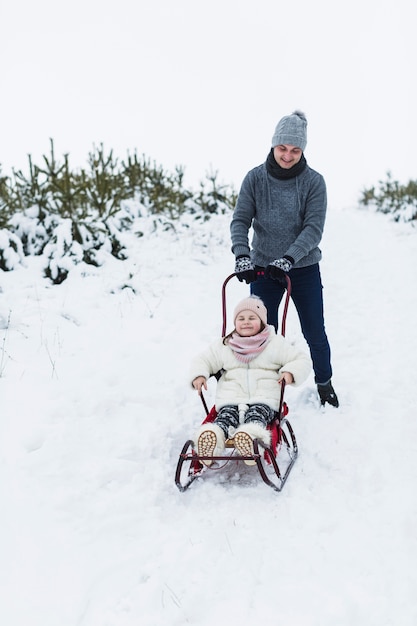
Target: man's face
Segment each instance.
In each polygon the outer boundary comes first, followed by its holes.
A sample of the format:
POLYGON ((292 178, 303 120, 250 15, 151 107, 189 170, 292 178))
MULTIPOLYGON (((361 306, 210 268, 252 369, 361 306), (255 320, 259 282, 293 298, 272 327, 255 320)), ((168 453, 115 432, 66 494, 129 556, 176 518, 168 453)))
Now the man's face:
POLYGON ((287 169, 291 168, 300 161, 302 154, 302 150, 296 146, 286 145, 279 145, 274 148, 273 154, 276 161, 282 168, 287 169))

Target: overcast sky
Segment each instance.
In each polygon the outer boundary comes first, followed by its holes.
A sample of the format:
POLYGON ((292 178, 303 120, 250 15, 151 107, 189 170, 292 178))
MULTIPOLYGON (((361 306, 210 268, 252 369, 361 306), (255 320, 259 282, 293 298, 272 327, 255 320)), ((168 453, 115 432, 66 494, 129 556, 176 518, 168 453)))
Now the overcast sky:
POLYGON ((362 188, 385 178, 388 169, 402 182, 417 177, 414 147, 417 136, 417 89, 415 83, 417 48, 412 0, 353 0, 345 4, 329 0, 286 2, 279 0, 229 0, 74 0, 64 3, 53 0, 0 0, 0 45, 2 97, 0 111, 0 164, 7 175, 13 167, 27 167, 27 153, 31 153, 36 163, 49 151, 49 137, 54 139, 57 156, 68 153, 73 167, 83 166, 92 147, 101 143, 121 158, 136 149, 171 171, 175 165, 184 165, 188 184, 196 186, 210 169, 218 171, 220 180, 238 188, 246 171, 265 160, 277 120, 299 107, 308 117, 308 142, 305 154, 309 165, 326 176, 330 207, 354 204, 362 188))

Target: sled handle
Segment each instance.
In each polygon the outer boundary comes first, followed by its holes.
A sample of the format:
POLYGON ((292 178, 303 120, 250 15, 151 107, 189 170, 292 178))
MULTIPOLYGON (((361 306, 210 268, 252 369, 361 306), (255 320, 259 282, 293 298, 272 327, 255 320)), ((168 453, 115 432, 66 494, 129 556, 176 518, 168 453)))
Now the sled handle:
MULTIPOLYGON (((222 287, 222 308, 223 324, 221 337, 224 337, 226 332, 227 319, 226 304, 226 287, 230 280, 236 276, 236 273, 233 273, 224 280, 222 287)), ((285 337, 287 315, 291 293, 291 281, 288 275, 286 275, 287 288, 286 289, 286 295, 281 323, 281 335, 285 337)), ((281 414, 283 403, 285 385, 285 381, 282 381, 280 402, 279 407, 279 414, 281 414)), ((201 390, 200 398, 202 402, 206 415, 209 415, 209 410, 203 393, 201 390)))
MULTIPOLYGON (((286 326, 286 321, 291 293, 291 281, 288 275, 286 275, 286 281, 287 285, 286 290, 286 295, 282 317, 281 324, 281 335, 285 338, 286 326)), ((224 337, 226 333, 227 318, 226 307, 226 289, 227 285, 231 279, 237 275, 235 272, 227 277, 224 281, 222 288, 222 311, 223 321, 222 332, 221 336, 224 337)))

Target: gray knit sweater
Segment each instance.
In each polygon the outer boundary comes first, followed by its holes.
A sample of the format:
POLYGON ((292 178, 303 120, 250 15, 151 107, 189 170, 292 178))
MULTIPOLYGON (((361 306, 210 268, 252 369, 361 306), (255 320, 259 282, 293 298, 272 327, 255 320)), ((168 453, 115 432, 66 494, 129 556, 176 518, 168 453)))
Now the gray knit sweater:
POLYGON ((318 246, 321 240, 326 216, 327 201, 325 180, 320 174, 307 165, 302 173, 293 178, 285 180, 277 179, 268 174, 265 163, 248 172, 243 181, 230 226, 233 252, 236 257, 240 255, 250 255, 254 264, 265 268, 271 261, 287 255, 293 258, 295 268, 305 267, 319 262, 321 258, 321 251, 318 246), (252 254, 249 245, 249 230, 253 226, 252 254))

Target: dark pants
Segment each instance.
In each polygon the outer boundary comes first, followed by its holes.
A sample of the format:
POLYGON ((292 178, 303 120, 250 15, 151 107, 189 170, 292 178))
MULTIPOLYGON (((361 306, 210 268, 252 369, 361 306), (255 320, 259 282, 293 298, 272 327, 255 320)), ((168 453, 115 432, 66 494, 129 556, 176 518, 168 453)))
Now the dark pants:
MULTIPOLYGON (((290 270, 289 275, 291 282, 291 296, 298 314, 303 335, 309 347, 314 369, 316 383, 325 383, 330 380, 332 373, 330 348, 324 324, 322 285, 319 265, 315 264, 307 267, 290 270)), ((279 281, 260 276, 250 286, 252 294, 259 296, 263 301, 267 309, 268 315, 268 323, 274 326, 278 331, 278 308, 285 290, 284 284, 279 281)))

